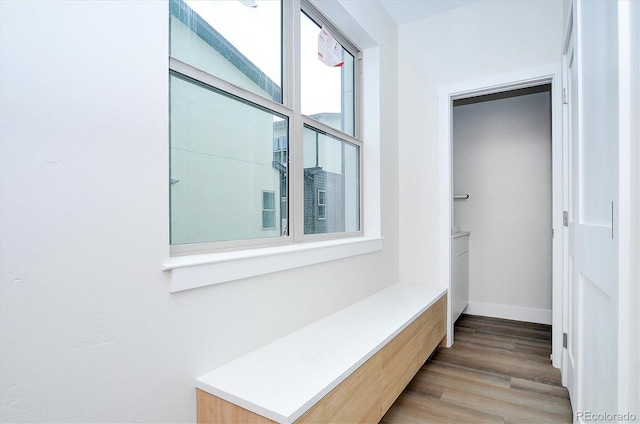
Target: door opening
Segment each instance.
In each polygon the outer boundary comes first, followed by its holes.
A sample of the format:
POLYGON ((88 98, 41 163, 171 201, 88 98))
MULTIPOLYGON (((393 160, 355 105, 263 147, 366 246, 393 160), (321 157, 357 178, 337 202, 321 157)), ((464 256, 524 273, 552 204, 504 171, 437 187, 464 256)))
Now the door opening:
MULTIPOLYGON (((562 247, 563 243, 562 224, 562 208, 563 202, 562 193, 562 131, 561 127, 562 93, 561 64, 529 69, 440 87, 438 91, 439 111, 439 214, 440 218, 439 233, 440 253, 439 257, 440 281, 441 286, 451 289, 452 273, 452 232, 454 220, 453 197, 454 193, 453 186, 452 157, 453 152, 452 137, 452 126, 454 101, 501 93, 545 85, 550 85, 552 141, 551 163, 552 185, 552 228, 548 228, 548 233, 553 232, 552 247, 552 351, 552 362, 555 367, 560 367, 562 352, 562 247)), ((447 347, 453 344, 453 322, 451 296, 449 296, 449 314, 447 340, 447 347)))
POLYGON ((552 324, 552 205, 551 84, 539 85, 453 101, 452 134, 452 167, 453 191, 452 280, 451 289, 453 320, 457 319, 463 308, 469 314, 546 324, 552 324), (468 238, 469 249, 464 237, 468 238))

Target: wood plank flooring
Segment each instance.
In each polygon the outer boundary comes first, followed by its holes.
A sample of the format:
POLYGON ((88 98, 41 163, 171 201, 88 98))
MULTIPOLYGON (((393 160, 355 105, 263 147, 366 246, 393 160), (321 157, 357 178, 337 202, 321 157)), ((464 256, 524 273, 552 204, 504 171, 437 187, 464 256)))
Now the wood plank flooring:
POLYGON ((456 324, 455 343, 451 349, 440 348, 421 369, 381 420, 382 424, 436 423, 572 423, 572 413, 567 390, 561 384, 560 372, 551 366, 551 326, 482 317, 463 315, 456 324))

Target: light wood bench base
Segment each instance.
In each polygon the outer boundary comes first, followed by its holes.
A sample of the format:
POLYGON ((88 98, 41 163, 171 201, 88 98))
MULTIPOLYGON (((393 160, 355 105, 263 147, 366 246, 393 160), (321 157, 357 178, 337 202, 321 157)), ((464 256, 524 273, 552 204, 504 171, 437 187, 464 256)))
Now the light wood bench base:
MULTIPOLYGON (((298 423, 359 422, 378 422, 390 407, 438 345, 446 334, 446 295, 444 295, 356 370, 294 422, 298 423)), ((197 394, 197 423, 273 423, 273 421, 198 389, 197 394)))

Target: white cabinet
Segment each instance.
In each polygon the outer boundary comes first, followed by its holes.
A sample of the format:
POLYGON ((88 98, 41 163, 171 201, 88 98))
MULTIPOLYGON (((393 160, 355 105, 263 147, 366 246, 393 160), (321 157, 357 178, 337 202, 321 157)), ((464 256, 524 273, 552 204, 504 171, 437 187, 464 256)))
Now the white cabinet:
POLYGON ((451 297, 452 319, 455 322, 468 305, 469 291, 469 242, 470 232, 458 232, 453 234, 452 247, 452 272, 451 297))

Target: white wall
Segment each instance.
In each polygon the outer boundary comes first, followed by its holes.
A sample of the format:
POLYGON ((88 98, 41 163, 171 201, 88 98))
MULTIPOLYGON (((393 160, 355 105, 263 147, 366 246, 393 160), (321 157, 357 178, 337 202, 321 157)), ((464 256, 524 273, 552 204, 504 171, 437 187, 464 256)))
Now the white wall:
POLYGON ((551 323, 552 295, 551 272, 551 213, 552 209, 551 154, 551 103, 549 91, 457 106, 453 107, 453 162, 454 192, 470 194, 470 199, 454 201, 454 223, 464 230, 471 231, 469 265, 469 313, 551 323), (502 316, 505 310, 522 315, 502 316))
POLYGON ((562 33, 562 2, 550 1, 481 1, 399 27, 399 62, 400 170, 400 234, 402 234, 400 252, 400 281, 438 284, 438 168, 438 124, 437 91, 438 86, 559 62, 561 53, 562 33))
MULTIPOLYGON (((356 41, 369 35, 376 42, 361 47, 374 49, 381 65, 370 81, 379 81, 380 102, 368 105, 368 113, 380 111, 373 131, 385 138, 378 155, 383 158, 381 169, 383 251, 274 274, 173 294, 169 294, 169 275, 160 269, 169 256, 168 171, 168 6, 166 1, 92 2, 2 2, 0 6, 1 145, 0 214, 1 414, 4 422, 195 422, 194 378, 223 363, 350 304, 398 280, 397 69, 396 32, 387 15, 356 1, 347 6, 362 25, 354 28, 356 41)), ((337 2, 335 22, 349 16, 337 2)))

